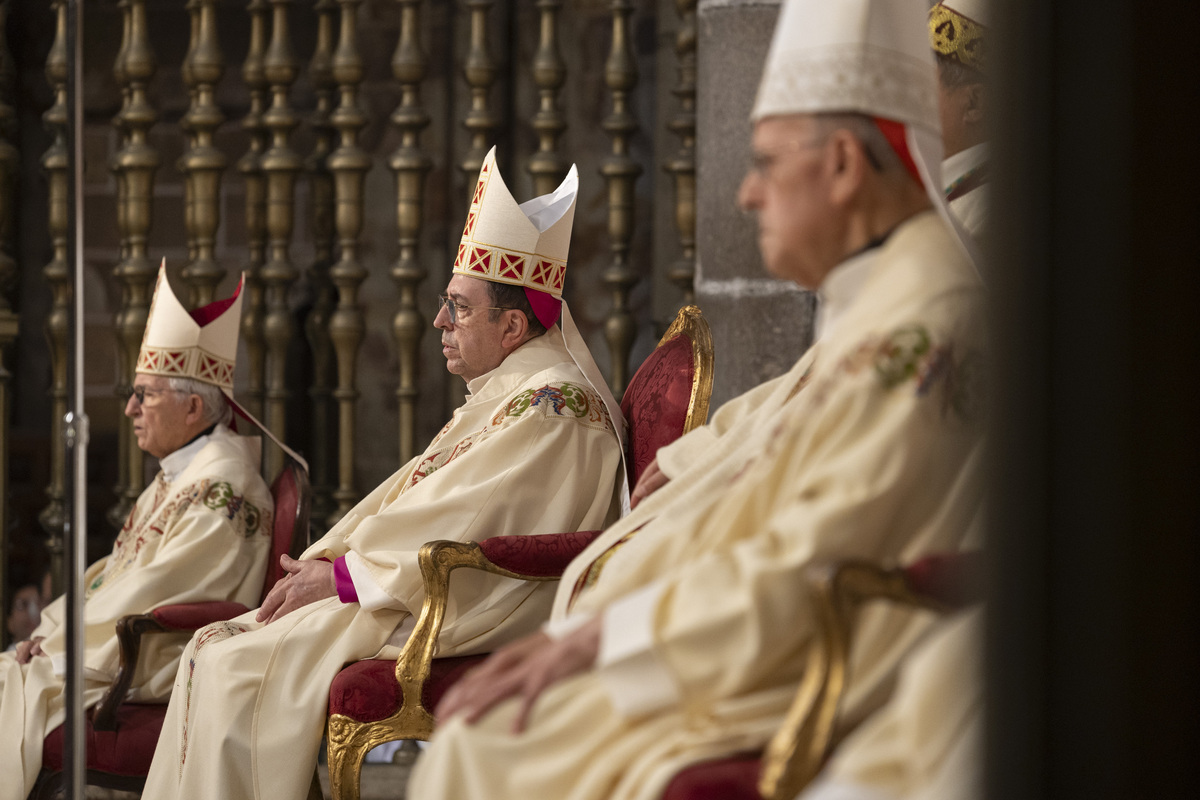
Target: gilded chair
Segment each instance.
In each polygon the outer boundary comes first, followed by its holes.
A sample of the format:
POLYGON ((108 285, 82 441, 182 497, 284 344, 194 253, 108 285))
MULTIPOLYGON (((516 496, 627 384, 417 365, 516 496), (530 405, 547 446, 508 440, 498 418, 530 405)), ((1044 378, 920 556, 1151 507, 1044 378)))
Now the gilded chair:
POLYGON ((817 775, 829 754, 837 734, 838 712, 848 681, 853 626, 858 608, 868 601, 881 600, 942 612, 964 608, 982 599, 982 556, 975 552, 927 557, 905 568, 888 569, 863 561, 854 560, 812 565, 807 576, 821 633, 808 652, 806 669, 785 721, 762 754, 745 753, 692 765, 675 776, 663 794, 663 800, 792 800, 817 775))
MULTIPOLYGON (((486 656, 433 658, 448 599, 450 572, 465 566, 508 577, 537 581, 557 580, 569 562, 600 534, 600 530, 554 534, 496 536, 477 543, 438 541, 425 544, 418 553, 426 597, 410 640, 397 660, 372 659, 349 665, 334 679, 330 693, 326 748, 333 800, 358 800, 361 765, 369 749, 390 741, 428 739, 434 726, 431 710, 445 691, 468 669, 486 656)), ((660 448, 706 421, 713 376, 713 347, 707 323, 696 306, 683 307, 650 356, 641 365, 625 392, 621 406, 628 425, 626 461, 631 488, 660 448)))
MULTIPOLYGON (((125 616, 116 623, 121 658, 117 674, 102 700, 86 715, 87 784, 136 793, 143 787, 166 713, 166 704, 123 702, 129 691, 137 664, 143 635, 164 633, 189 634, 210 623, 233 618, 250 610, 237 602, 201 602, 157 607, 149 613, 125 616)), ((284 573, 279 563, 281 553, 297 557, 307 545, 311 494, 307 472, 290 457, 271 487, 274 509, 271 552, 261 595, 262 599, 284 573)), ((32 796, 49 799, 61 792, 64 751, 64 729, 60 726, 46 735, 43 753, 43 768, 32 796)))

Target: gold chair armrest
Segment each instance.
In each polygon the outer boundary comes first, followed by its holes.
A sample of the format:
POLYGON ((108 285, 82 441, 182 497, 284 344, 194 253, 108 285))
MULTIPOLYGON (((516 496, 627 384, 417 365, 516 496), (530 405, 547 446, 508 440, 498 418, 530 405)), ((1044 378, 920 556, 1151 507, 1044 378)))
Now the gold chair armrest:
POLYGON ((949 608, 934 600, 913 592, 909 586, 903 569, 882 567, 866 561, 849 560, 811 565, 806 572, 818 632, 808 649, 805 670, 795 698, 783 725, 770 742, 764 754, 758 789, 764 800, 781 800, 794 797, 811 782, 823 765, 834 737, 838 710, 847 685, 852 628, 855 615, 862 603, 874 599, 883 599, 909 606, 943 612, 949 608))
POLYGON ((459 568, 468 567, 507 577, 533 581, 550 581, 558 578, 522 575, 497 566, 488 560, 477 542, 435 541, 424 544, 417 555, 425 590, 425 600, 413 631, 396 664, 395 677, 401 688, 403 701, 400 717, 407 729, 422 731, 426 738, 432 733, 433 721, 431 712, 423 706, 422 691, 430 673, 448 602, 450 573, 459 568))

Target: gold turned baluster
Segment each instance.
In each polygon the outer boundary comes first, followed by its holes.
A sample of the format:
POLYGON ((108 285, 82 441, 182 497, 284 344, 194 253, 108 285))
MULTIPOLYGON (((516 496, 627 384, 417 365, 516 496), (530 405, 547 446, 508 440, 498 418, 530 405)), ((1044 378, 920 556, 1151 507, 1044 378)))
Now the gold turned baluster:
POLYGON ((430 122, 430 117, 420 103, 420 88, 427 71, 428 60, 420 45, 420 24, 421 0, 398 0, 400 7, 400 36, 392 63, 393 74, 401 89, 401 101, 390 120, 402 132, 400 145, 390 158, 389 165, 396 177, 398 228, 398 257, 390 273, 399 287, 399 309, 393 320, 393 332, 398 344, 399 364, 398 408, 400 463, 405 463, 417 454, 416 433, 417 371, 420 343, 426 323, 417 303, 417 288, 428 274, 418 258, 423 208, 425 177, 431 167, 431 161, 420 148, 419 139, 421 132, 430 122))
POLYGON ((470 106, 463 123, 470 136, 470 145, 468 151, 460 165, 469 185, 473 186, 488 150, 491 131, 499 126, 500 120, 488 107, 488 95, 499 71, 488 50, 487 16, 495 0, 465 0, 470 13, 469 34, 469 46, 465 57, 463 71, 468 84, 471 98, 470 106))
POLYGON ((680 149, 664 168, 674 176, 675 196, 675 223, 678 232, 681 254, 668 270, 668 279, 679 287, 683 294, 683 305, 694 304, 696 197, 695 171, 696 97, 696 47, 697 39, 696 12, 697 0, 675 0, 680 22, 675 41, 679 82, 672 92, 679 100, 679 108, 667 126, 680 140, 680 149))
POLYGON ((54 0, 50 8, 56 15, 56 34, 47 58, 45 73, 54 93, 55 103, 42 117, 53 142, 41 160, 49 183, 48 225, 53 255, 43 272, 52 293, 52 306, 45 325, 51 359, 51 474, 47 494, 49 502, 39 515, 39 522, 47 536, 47 546, 50 557, 53 591, 56 595, 63 590, 65 504, 65 464, 62 433, 67 397, 67 341, 71 298, 69 267, 67 261, 69 210, 68 189, 69 175, 67 141, 68 110, 66 101, 67 83, 70 65, 66 45, 66 0, 54 0))
POLYGON ((217 38, 215 0, 189 0, 187 5, 191 18, 191 45, 182 65, 182 76, 191 93, 191 104, 180 125, 188 134, 188 148, 179 162, 179 169, 185 176, 185 225, 187 234, 189 261, 181 274, 189 286, 190 303, 194 307, 213 302, 217 286, 226 274, 215 260, 215 240, 220 221, 220 185, 226 162, 225 155, 213 145, 215 132, 225 119, 214 98, 215 86, 223 76, 225 63, 217 38))
POLYGON ((358 259, 358 238, 363 224, 363 182, 372 160, 358 144, 358 134, 368 121, 357 103, 357 88, 363 77, 363 62, 357 47, 356 29, 357 13, 361 0, 337 0, 341 10, 339 39, 333 60, 334 77, 338 85, 340 101, 330 120, 339 133, 339 145, 329 158, 329 168, 334 176, 337 211, 335 223, 341 256, 329 273, 338 290, 338 302, 330 322, 330 333, 337 355, 338 385, 335 394, 339 408, 339 430, 338 487, 333 494, 338 507, 328 521, 331 525, 359 500, 354 485, 354 457, 356 430, 356 401, 359 395, 356 383, 356 360, 364 336, 365 322, 357 300, 358 287, 368 274, 358 259))
POLYGON ((18 275, 17 265, 12 256, 16 175, 19 163, 19 155, 11 140, 14 135, 15 115, 11 102, 14 77, 14 66, 7 45, 7 22, 8 2, 0 2, 0 597, 8 597, 8 592, 5 583, 7 568, 6 564, 8 520, 9 406, 11 375, 6 366, 8 349, 18 333, 18 316, 12 309, 8 294, 16 283, 18 275))
MULTIPOLYGON (((147 97, 147 87, 156 70, 155 58, 149 43, 144 0, 126 0, 122 4, 124 16, 124 39, 113 71, 122 89, 124 104, 113 125, 121 132, 121 146, 113 156, 112 169, 117 177, 117 221, 121 245, 120 258, 113 272, 122 287, 122 304, 115 318, 118 358, 117 397, 122 409, 131 386, 149 309, 151 290, 157 267, 150 259, 147 245, 153 210, 152 198, 154 177, 160 162, 158 154, 149 143, 149 131, 158 118, 147 97)), ((118 529, 124 522, 144 487, 144 453, 138 448, 131 421, 120 413, 119 453, 124 465, 117 503, 108 512, 108 522, 118 529)))
POLYGON ((633 232, 634 184, 642 169, 629 155, 630 140, 638 125, 629 108, 629 95, 639 79, 629 40, 630 22, 633 6, 632 0, 612 0, 612 45, 605 69, 605 80, 612 97, 612 111, 601 125, 612 138, 612 154, 603 161, 600 172, 607 182, 609 211, 608 225, 612 263, 603 276, 603 282, 611 288, 613 305, 606 322, 605 333, 611 356, 611 389, 620 398, 629 379, 629 359, 636 331, 636 324, 629 305, 629 294, 639 277, 629 264, 629 251, 633 232))
POLYGON ((269 7, 266 0, 250 0, 247 9, 250 19, 249 45, 242 69, 242 76, 249 93, 249 108, 241 123, 249 138, 249 148, 236 165, 243 179, 248 260, 244 267, 246 296, 241 327, 241 338, 246 350, 247 380, 247 408, 258 419, 263 419, 265 374, 265 341, 264 334, 265 302, 261 272, 265 259, 266 227, 266 182, 260 162, 267 146, 268 133, 263 121, 268 87, 264 65, 266 45, 266 18, 269 7))
MULTIPOLYGON (((289 250, 294 227, 295 186, 297 175, 303 166, 301 158, 289 145, 290 134, 300 121, 289 105, 288 93, 297 76, 298 65, 291 46, 287 12, 294 0, 269 0, 272 10, 272 35, 264 57, 263 66, 272 97, 271 105, 261 118, 270 135, 270 146, 259 160, 266 182, 266 230, 268 238, 268 255, 261 272, 266 289, 266 313, 264 321, 267 373, 265 423, 276 436, 286 442, 286 413, 290 393, 286 380, 286 358, 289 345, 296 334, 296 325, 288 305, 288 291, 298 275, 290 260, 289 250)), ((268 445, 265 460, 267 475, 275 475, 282 466, 282 451, 268 445)))
POLYGON ((553 192, 565 175, 566 162, 556 149, 557 139, 567 127, 565 115, 557 106, 557 95, 565 80, 566 69, 559 50, 557 22, 563 0, 538 0, 537 6, 540 11, 539 44, 533 62, 533 77, 539 93, 539 109, 532 119, 531 125, 538 137, 538 150, 529 161, 528 170, 533 178, 535 196, 553 192))
POLYGON ((334 195, 333 180, 327 164, 333 145, 334 128, 330 120, 336 86, 332 64, 334 39, 333 25, 338 5, 332 0, 316 0, 317 24, 317 40, 309 71, 316 97, 316 105, 310 124, 315 136, 314 148, 306 163, 310 189, 310 226, 315 256, 307 273, 314 302, 306 320, 305 329, 312 352, 312 383, 309 392, 312 401, 311 454, 309 458, 313 493, 311 515, 315 536, 323 534, 327 517, 333 511, 332 458, 334 436, 332 409, 335 356, 329 332, 329 323, 335 303, 335 288, 328 274, 333 261, 334 219, 334 195))
MULTIPOLYGON (((130 511, 131 504, 127 497, 130 483, 130 449, 133 445, 132 421, 125 417, 122 410, 118 418, 118 479, 113 491, 117 501, 107 511, 106 518, 110 525, 119 528, 130 511)), ((124 116, 129 108, 131 95, 126 64, 128 57, 131 34, 131 14, 127 0, 121 0, 118 4, 122 11, 123 32, 120 48, 114 60, 113 72, 117 85, 121 88, 122 106, 111 122, 118 133, 119 152, 128 145, 128 136, 124 116)), ((129 302, 129 290, 122 285, 120 306, 114 316, 114 329, 117 359, 117 376, 114 393, 119 402, 128 395, 131 385, 133 366, 128 363, 127 354, 122 337, 122 329, 129 302)), ((117 198, 115 212, 119 246, 118 266, 128 259, 128 221, 126 210, 127 187, 123 167, 118 163, 115 152, 109 166, 114 175, 117 198)))

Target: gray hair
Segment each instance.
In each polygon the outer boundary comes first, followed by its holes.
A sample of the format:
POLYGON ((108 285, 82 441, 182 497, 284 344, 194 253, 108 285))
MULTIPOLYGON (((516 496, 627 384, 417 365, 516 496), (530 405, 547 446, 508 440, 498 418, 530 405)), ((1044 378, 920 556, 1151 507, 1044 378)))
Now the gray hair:
POLYGON ((946 56, 940 53, 936 53, 939 79, 943 87, 947 89, 952 89, 974 83, 986 83, 986 77, 981 71, 965 65, 955 59, 946 56))
POLYGON ((849 131, 861 144, 866 154, 867 159, 878 173, 887 178, 908 177, 909 174, 897 154, 879 128, 871 118, 863 114, 854 112, 833 112, 814 114, 818 130, 821 134, 827 136, 836 130, 843 129, 849 131))
POLYGON ((208 425, 222 424, 227 425, 232 421, 233 411, 221 389, 214 385, 191 378, 179 377, 167 377, 167 381, 170 388, 182 394, 188 395, 195 394, 201 398, 204 409, 204 422, 208 425))

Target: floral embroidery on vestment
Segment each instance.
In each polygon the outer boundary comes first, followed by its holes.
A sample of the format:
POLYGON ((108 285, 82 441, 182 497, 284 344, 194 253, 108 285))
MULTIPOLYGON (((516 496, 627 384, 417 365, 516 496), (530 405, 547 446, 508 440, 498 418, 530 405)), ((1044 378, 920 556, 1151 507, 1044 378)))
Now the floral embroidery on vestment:
POLYGON ((961 419, 970 420, 978 415, 982 392, 978 384, 983 371, 979 368, 980 355, 970 350, 959 357, 951 344, 934 344, 932 336, 922 324, 911 324, 896 329, 889 334, 867 338, 844 356, 817 387, 814 402, 821 403, 841 377, 855 375, 869 368, 885 389, 892 390, 909 383, 913 384, 916 396, 924 397, 932 394, 934 387, 942 386, 943 411, 952 412, 961 419))
POLYGON ((199 655, 207 645, 226 640, 249 630, 248 626, 230 621, 221 621, 207 625, 196 633, 196 643, 188 662, 188 674, 185 690, 185 701, 180 758, 180 777, 186 759, 188 744, 188 734, 190 718, 190 700, 192 692, 194 676, 199 655))
POLYGON ((513 397, 498 411, 484 428, 468 435, 451 446, 438 449, 433 448, 449 429, 449 425, 440 433, 418 463, 401 492, 411 488, 427 477, 465 453, 478 443, 528 414, 539 414, 544 417, 571 420, 592 427, 613 430, 611 417, 601 398, 591 388, 566 382, 523 391, 513 397))
POLYGON ((206 478, 195 482, 178 492, 172 501, 162 504, 169 485, 160 476, 154 499, 149 511, 143 512, 137 507, 132 511, 119 535, 113 551, 103 571, 91 582, 86 591, 87 597, 107 583, 130 568, 148 543, 158 539, 181 519, 192 507, 202 507, 219 514, 230 522, 235 531, 245 539, 258 535, 270 535, 272 531, 273 510, 262 509, 235 492, 230 482, 206 478))

